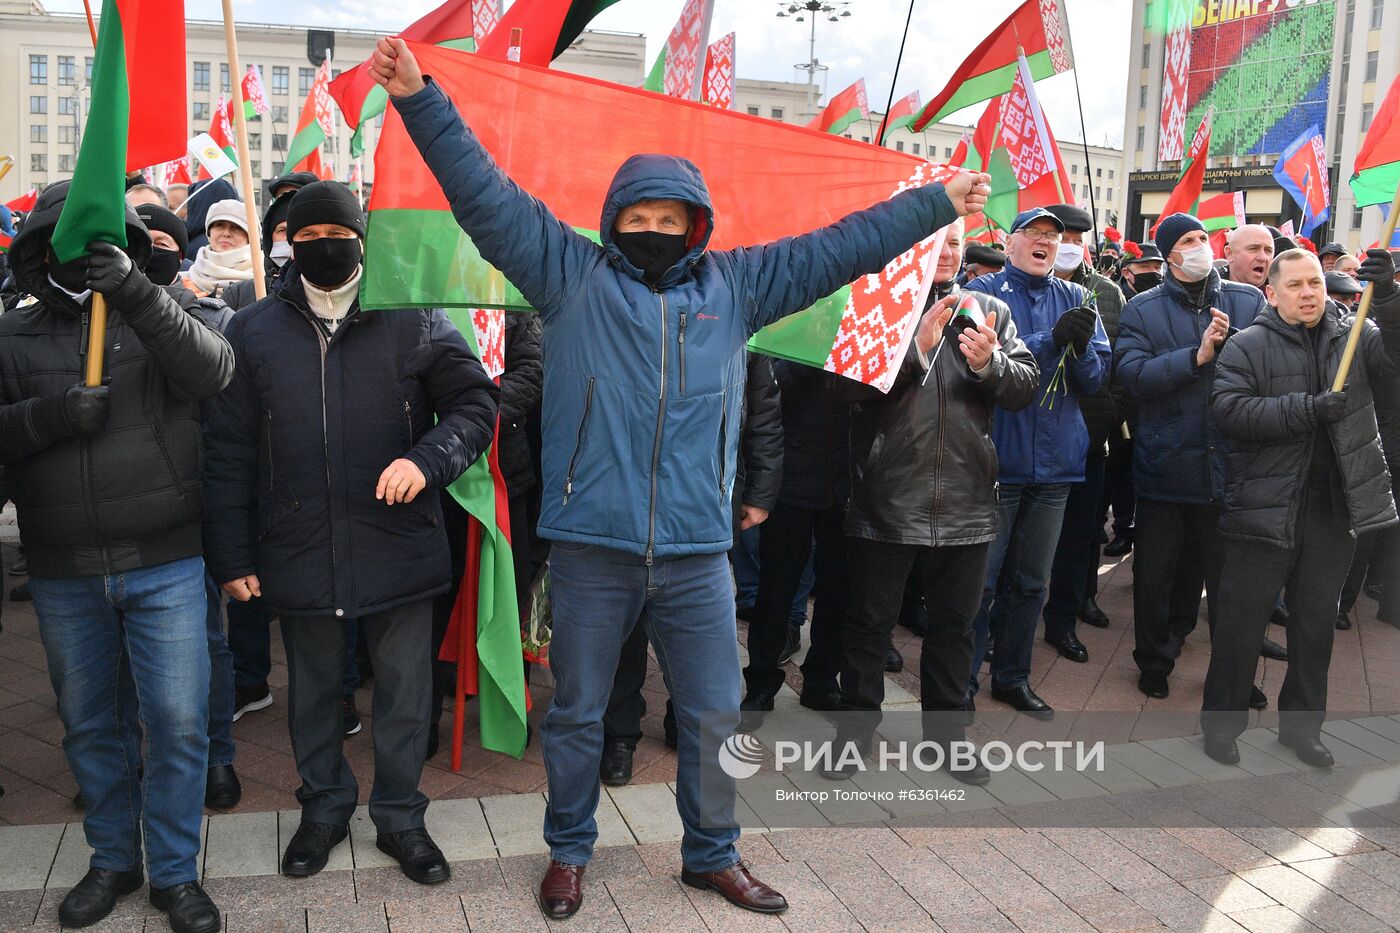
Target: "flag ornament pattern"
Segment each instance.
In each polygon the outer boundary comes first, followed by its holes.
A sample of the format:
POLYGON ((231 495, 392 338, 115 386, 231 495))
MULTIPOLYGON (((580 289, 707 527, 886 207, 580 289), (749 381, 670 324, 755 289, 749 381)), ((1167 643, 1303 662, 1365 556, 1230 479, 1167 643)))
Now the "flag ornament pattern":
POLYGON ((674 97, 690 99, 696 97, 697 81, 702 80, 701 70, 703 64, 700 58, 701 50, 706 47, 710 19, 713 11, 713 0, 687 0, 682 10, 681 16, 664 43, 645 85, 647 89, 674 97))
POLYGON ((1037 103, 1028 93, 1023 69, 1017 72, 1010 92, 1003 97, 1000 117, 1001 127, 1001 144, 1007 149, 1019 188, 1027 188, 1055 169, 1055 161, 1040 126, 1043 120, 1037 103))
POLYGON ((313 84, 304 104, 295 135, 290 142, 285 163, 290 171, 305 170, 313 172, 322 178, 329 178, 333 176, 321 159, 320 147, 323 142, 333 137, 334 131, 330 90, 330 62, 325 60, 317 70, 313 84))
POLYGON ((1372 123, 1357 154, 1350 186, 1358 207, 1390 204, 1400 183, 1400 76, 1390 86, 1383 101, 1374 114, 1372 123))
POLYGON ((505 310, 498 308, 485 309, 475 308, 470 310, 471 323, 478 350, 478 355, 483 367, 492 379, 499 379, 505 368, 505 342, 505 310))
POLYGON ((1210 147, 1214 110, 1208 109, 1197 129, 1188 152, 1181 177, 1169 196, 1156 222, 1149 232, 1153 236, 1161 219, 1178 212, 1194 215, 1197 211, 1204 182, 1204 174, 1210 147))
POLYGON ((852 124, 870 116, 867 92, 864 78, 860 78, 856 82, 832 99, 824 109, 808 124, 808 128, 839 136, 852 124))
POLYGON ((1183 154, 1187 108, 1191 47, 1191 20, 1195 5, 1187 0, 1162 0, 1168 2, 1163 72, 1161 120, 1159 134, 1159 161, 1179 161, 1183 154))
POLYGON ((736 34, 732 32, 708 47, 706 57, 706 64, 701 97, 703 102, 722 109, 732 109, 735 94, 736 34))
POLYGON ((270 106, 268 102, 265 87, 262 80, 261 73, 257 66, 250 64, 242 81, 245 118, 251 119, 270 111, 270 106))
POLYGON ((1315 228, 1329 218, 1331 194, 1324 139, 1319 128, 1314 124, 1284 150, 1274 170, 1274 178, 1303 210, 1299 231, 1303 237, 1309 237, 1315 228))
POLYGON ((500 0, 472 0, 473 36, 478 43, 494 30, 500 21, 500 0))

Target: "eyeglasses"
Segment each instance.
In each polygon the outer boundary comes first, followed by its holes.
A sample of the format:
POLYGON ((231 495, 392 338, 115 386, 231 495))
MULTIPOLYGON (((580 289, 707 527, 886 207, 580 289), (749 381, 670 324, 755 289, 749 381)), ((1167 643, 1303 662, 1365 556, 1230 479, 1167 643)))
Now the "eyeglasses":
POLYGON ((1026 237, 1026 238, 1032 242, 1060 243, 1062 236, 1059 232, 1053 231, 1044 231, 1033 228, 1024 228, 1016 232, 1026 237))

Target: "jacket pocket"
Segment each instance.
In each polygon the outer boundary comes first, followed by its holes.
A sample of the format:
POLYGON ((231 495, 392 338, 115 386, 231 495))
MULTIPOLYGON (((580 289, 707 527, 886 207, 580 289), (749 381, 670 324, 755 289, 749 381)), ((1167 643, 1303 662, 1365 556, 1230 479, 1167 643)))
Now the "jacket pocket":
POLYGON ((570 458, 565 481, 563 496, 563 504, 567 505, 572 492, 573 478, 587 434, 595 385, 595 377, 590 376, 587 381, 584 407, 577 432, 576 443, 570 458))
POLYGON ((721 393, 721 418, 718 441, 717 472, 717 486, 721 505, 725 499, 725 480, 727 453, 728 416, 727 407, 727 393, 721 393))
POLYGON ((685 341, 687 322, 687 313, 682 311, 679 318, 678 339, 678 376, 679 392, 682 397, 686 394, 686 364, 685 341))
POLYGON ((260 507, 258 513, 258 542, 261 543, 274 529, 283 520, 300 509, 300 501, 293 496, 271 499, 260 507))

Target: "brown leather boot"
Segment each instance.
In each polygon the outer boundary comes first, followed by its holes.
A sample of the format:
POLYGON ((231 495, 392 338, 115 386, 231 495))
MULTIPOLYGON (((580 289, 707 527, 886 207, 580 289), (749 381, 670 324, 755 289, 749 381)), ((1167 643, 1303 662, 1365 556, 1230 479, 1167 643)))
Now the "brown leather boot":
POLYGON ((582 902, 581 884, 585 866, 573 865, 551 860, 540 884, 539 901, 543 913, 550 919, 565 919, 577 912, 582 902))
POLYGON ((754 912, 775 914, 785 911, 789 905, 781 894, 755 877, 745 862, 740 861, 726 869, 702 873, 682 870, 681 881, 688 886, 699 889, 716 891, 732 904, 754 912))

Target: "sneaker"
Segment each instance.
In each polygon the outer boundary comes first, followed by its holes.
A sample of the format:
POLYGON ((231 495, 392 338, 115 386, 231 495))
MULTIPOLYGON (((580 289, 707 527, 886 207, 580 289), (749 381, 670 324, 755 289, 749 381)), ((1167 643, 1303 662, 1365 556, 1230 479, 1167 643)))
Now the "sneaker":
POLYGON ((362 723, 356 708, 353 695, 343 697, 342 703, 344 730, 344 736, 351 736, 359 733, 362 729, 362 723))
POLYGON ((777 659, 778 665, 786 664, 801 648, 801 626, 791 623, 787 623, 785 644, 777 659))
POLYGON ((266 683, 245 686, 235 684, 234 693, 234 710, 232 721, 237 722, 244 714, 264 709, 270 706, 273 701, 270 690, 266 683))

